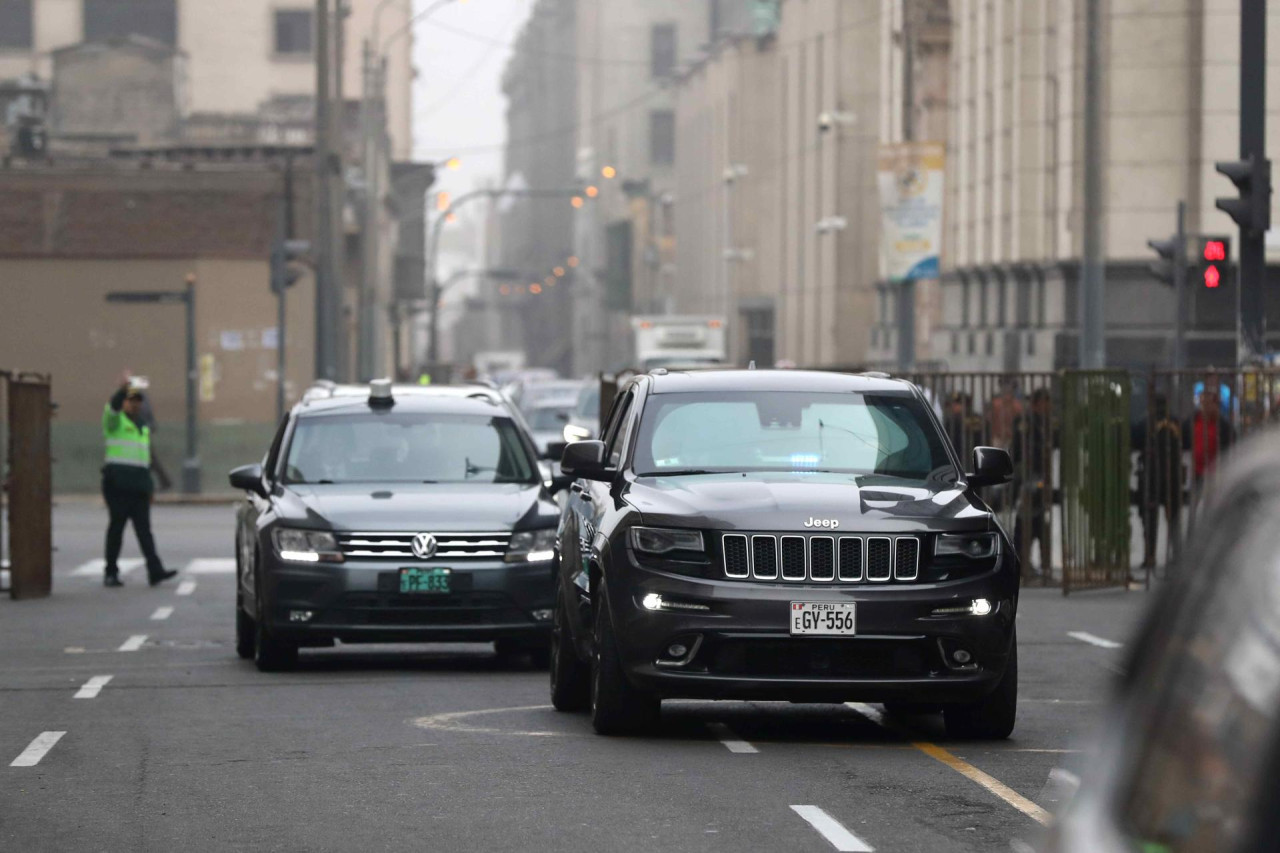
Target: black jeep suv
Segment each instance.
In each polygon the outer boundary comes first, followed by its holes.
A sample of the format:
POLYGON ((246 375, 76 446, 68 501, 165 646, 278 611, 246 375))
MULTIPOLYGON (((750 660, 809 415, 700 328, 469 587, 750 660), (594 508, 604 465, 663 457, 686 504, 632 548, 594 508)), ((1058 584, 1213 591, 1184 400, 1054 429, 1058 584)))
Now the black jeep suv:
POLYGON ((931 408, 914 385, 882 376, 789 371, 670 372, 637 376, 620 388, 600 440, 569 444, 561 465, 573 482, 561 519, 551 666, 551 698, 560 711, 590 709, 597 732, 632 732, 656 722, 662 698, 885 702, 890 707, 941 710, 953 736, 1006 738, 1014 727, 1017 686, 1016 614, 1020 570, 1010 543, 976 490, 1009 480, 1012 466, 1005 450, 979 448, 966 475, 931 408))
POLYGON ((368 642, 495 642, 500 654, 532 652, 535 662, 546 660, 551 613, 555 531, 558 513, 537 464, 534 446, 518 414, 498 392, 478 387, 393 387, 386 381, 369 387, 335 386, 313 388, 283 421, 264 462, 231 471, 230 484, 247 492, 237 515, 236 648, 241 657, 254 658, 260 670, 291 668, 301 647, 368 642))

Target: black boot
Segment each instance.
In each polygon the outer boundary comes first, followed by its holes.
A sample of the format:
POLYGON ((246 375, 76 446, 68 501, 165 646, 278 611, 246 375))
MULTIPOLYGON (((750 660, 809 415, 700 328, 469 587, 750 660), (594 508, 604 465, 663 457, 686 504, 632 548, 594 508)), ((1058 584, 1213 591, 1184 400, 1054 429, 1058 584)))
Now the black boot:
POLYGON ((177 576, 178 572, 175 570, 160 570, 162 571, 158 574, 150 576, 149 582, 150 586, 154 587, 161 583, 177 576))
POLYGON ((104 586, 108 588, 122 588, 124 585, 118 575, 106 575, 104 579, 104 586))

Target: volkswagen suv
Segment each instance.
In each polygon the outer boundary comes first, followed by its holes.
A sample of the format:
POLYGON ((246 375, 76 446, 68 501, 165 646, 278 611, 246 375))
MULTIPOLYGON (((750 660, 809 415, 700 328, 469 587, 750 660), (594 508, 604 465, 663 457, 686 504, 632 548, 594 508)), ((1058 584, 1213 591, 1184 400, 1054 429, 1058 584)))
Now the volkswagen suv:
POLYGON ((283 421, 263 463, 238 468, 230 474, 231 484, 247 493, 237 515, 236 650, 241 657, 254 659, 261 670, 283 670, 296 664, 299 647, 372 642, 494 641, 500 654, 532 653, 536 662, 546 661, 551 611, 555 529, 559 511, 538 468, 534 446, 518 415, 497 391, 480 387, 418 388, 376 382, 370 387, 324 385, 311 390, 283 421))
POLYGON ((1016 555, 978 490, 1010 479, 1011 465, 1006 451, 979 447, 966 474, 931 408, 914 385, 883 376, 791 371, 656 372, 636 377, 620 389, 600 439, 568 445, 561 464, 572 483, 557 538, 559 556, 551 659, 551 694, 557 710, 590 710, 596 731, 607 734, 641 730, 656 721, 663 698, 885 702, 893 710, 941 710, 953 736, 1005 738, 1013 730, 1017 691, 1016 613, 1020 577, 1016 555))

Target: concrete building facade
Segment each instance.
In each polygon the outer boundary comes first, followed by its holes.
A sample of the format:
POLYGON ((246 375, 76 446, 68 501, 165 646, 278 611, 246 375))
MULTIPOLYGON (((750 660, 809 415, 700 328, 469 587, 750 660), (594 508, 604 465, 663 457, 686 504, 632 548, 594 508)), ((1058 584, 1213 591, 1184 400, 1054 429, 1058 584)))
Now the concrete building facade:
MULTIPOLYGON (((56 51, 83 43, 137 35, 173 49, 184 57, 183 115, 202 117, 252 114, 315 92, 314 39, 314 2, 307 0, 25 0, 8 0, 1 5, 0 80, 32 74, 51 80, 56 51)), ((412 38, 394 39, 387 54, 388 125, 395 160, 411 157, 412 38)), ((361 61, 364 39, 372 35, 374 14, 382 0, 350 0, 344 35, 342 82, 344 98, 358 99, 361 91, 361 61)), ((407 24, 412 13, 412 0, 394 0, 384 5, 378 21, 380 42, 407 24)), ((278 139, 271 142, 298 144, 306 140, 278 139)))

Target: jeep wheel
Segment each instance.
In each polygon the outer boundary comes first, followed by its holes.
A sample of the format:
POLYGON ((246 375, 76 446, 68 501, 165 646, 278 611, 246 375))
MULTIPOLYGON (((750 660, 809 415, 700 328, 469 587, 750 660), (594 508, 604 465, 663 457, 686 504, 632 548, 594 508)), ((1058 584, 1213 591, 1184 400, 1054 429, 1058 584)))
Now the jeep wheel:
POLYGON ((949 706, 944 709, 944 719, 948 735, 955 738, 970 739, 1004 739, 1010 736, 1014 728, 1016 715, 1018 679, 1017 640, 1015 631, 1010 655, 1004 672, 994 691, 978 702, 949 706))
POLYGON ((552 703, 556 710, 563 712, 574 712, 588 710, 591 699, 590 669, 578 658, 568 623, 562 595, 558 595, 555 608, 550 651, 550 689, 552 703))
POLYGON ((621 735, 639 733, 655 726, 660 718, 660 699, 654 694, 635 688, 626 678, 619 656, 611 618, 607 604, 601 601, 595 604, 595 652, 591 674, 591 714, 593 727, 597 733, 604 735, 621 735))

